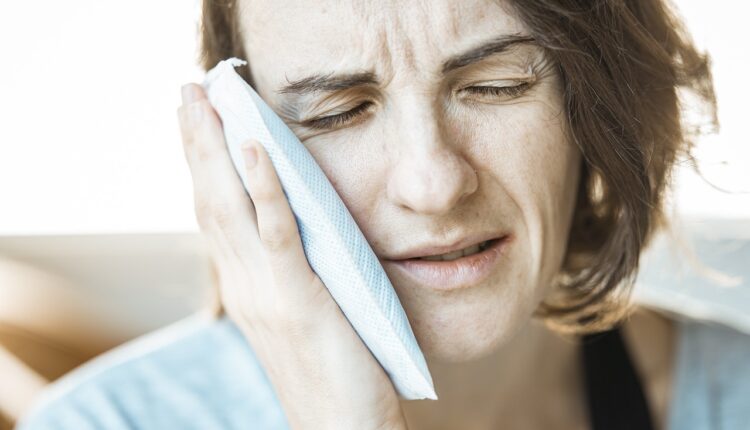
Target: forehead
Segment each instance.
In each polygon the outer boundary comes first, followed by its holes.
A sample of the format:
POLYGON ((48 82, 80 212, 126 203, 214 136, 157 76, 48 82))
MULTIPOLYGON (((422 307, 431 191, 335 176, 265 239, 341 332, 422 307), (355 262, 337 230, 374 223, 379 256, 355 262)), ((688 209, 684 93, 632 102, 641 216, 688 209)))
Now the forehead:
POLYGON ((245 49, 257 84, 261 88, 275 88, 286 82, 317 72, 322 73, 339 70, 355 71, 372 70, 387 79, 397 76, 411 80, 419 74, 437 74, 444 59, 489 39, 506 34, 526 34, 526 29, 511 13, 506 1, 492 0, 286 0, 239 0, 239 15, 245 49))

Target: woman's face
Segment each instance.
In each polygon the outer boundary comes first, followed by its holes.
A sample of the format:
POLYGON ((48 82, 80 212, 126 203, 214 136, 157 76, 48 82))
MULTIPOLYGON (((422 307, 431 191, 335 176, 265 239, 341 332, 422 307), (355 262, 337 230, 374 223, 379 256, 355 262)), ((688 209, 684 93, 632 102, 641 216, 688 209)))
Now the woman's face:
POLYGON ((244 0, 239 4, 246 51, 258 92, 301 139, 327 175, 382 263, 400 298, 427 359, 449 363, 482 357, 512 338, 530 318, 562 264, 577 188, 580 154, 567 136, 560 79, 539 46, 523 41, 529 30, 509 13, 509 8, 494 0, 371 1, 269 0, 244 0), (426 245, 450 245, 467 236, 487 232, 510 233, 502 257, 485 280, 459 289, 439 290, 414 280, 387 259, 426 245))

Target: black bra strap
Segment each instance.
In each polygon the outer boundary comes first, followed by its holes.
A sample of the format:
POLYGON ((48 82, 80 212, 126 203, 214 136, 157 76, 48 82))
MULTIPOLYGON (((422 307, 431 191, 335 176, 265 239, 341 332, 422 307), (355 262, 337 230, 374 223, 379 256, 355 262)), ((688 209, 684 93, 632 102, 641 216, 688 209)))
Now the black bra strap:
POLYGON ((632 363, 618 326, 611 330, 582 336, 582 358, 585 381, 586 399, 588 404, 589 418, 593 430, 653 430, 652 417, 637 374, 632 363))

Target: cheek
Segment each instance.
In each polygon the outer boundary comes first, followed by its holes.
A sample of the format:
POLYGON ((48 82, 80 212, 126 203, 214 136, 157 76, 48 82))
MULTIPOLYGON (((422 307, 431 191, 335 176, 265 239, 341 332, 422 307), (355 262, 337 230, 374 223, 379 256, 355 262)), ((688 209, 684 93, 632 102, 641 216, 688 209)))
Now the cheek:
POLYGON ((360 229, 371 244, 378 239, 383 230, 373 223, 380 219, 375 214, 380 202, 386 199, 384 187, 388 164, 382 142, 374 138, 372 132, 361 132, 333 133, 329 135, 322 135, 307 140, 304 144, 323 171, 355 220, 360 229))
POLYGON ((580 155, 574 144, 567 139, 566 118, 560 108, 562 101, 549 96, 548 102, 531 101, 505 106, 496 106, 482 109, 472 122, 463 120, 462 124, 471 124, 471 128, 461 131, 467 142, 472 142, 471 151, 472 157, 477 166, 490 173, 494 183, 486 185, 499 188, 493 196, 514 207, 505 212, 518 215, 512 220, 513 226, 519 234, 526 235, 518 242, 524 242, 526 255, 521 256, 529 266, 530 286, 537 285, 541 296, 562 263, 576 194, 580 155))

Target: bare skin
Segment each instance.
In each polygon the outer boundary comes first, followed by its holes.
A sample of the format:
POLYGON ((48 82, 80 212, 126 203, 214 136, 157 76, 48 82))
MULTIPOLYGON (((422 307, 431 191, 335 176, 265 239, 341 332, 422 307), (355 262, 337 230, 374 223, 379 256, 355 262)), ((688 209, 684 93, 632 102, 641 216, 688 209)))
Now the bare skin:
MULTIPOLYGON (((453 384, 464 387, 462 391, 448 391, 452 397, 443 396, 436 402, 401 402, 410 430, 429 429, 485 429, 508 428, 516 430, 553 428, 563 430, 589 430, 589 426, 582 382, 578 338, 567 338, 550 332, 539 324, 533 322, 515 338, 492 355, 461 370, 455 367, 433 366, 431 370, 441 384, 453 384)), ((674 322, 665 314, 641 306, 623 325, 624 340, 641 380, 657 429, 665 428, 671 394, 674 346, 674 322)))
POLYGON ((636 367, 642 377, 642 381, 646 397, 651 408, 657 429, 665 429, 672 399, 673 375, 675 363, 676 343, 676 329, 675 322, 668 314, 642 308, 624 325, 624 337, 636 367))

